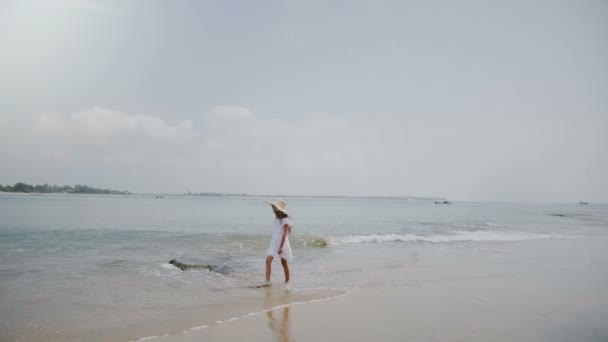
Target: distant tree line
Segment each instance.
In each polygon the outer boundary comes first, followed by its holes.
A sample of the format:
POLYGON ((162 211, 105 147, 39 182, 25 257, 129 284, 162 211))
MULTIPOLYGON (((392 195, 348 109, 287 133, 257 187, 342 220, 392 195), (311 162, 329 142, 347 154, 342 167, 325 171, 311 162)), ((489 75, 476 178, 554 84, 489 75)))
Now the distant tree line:
POLYGON ((44 184, 42 185, 31 185, 23 182, 19 182, 11 186, 9 185, 4 186, 0 184, 0 191, 18 193, 62 193, 85 194, 100 194, 123 195, 129 195, 131 192, 106 189, 100 189, 78 184, 74 185, 73 187, 68 185, 61 186, 44 184))

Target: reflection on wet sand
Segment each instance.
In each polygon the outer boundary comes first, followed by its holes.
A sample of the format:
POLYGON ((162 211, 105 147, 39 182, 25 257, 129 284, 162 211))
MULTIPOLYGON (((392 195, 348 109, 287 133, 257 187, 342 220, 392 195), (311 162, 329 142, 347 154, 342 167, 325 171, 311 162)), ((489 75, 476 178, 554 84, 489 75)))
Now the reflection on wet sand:
POLYGON ((266 316, 270 319, 269 325, 270 329, 271 329, 276 337, 276 340, 282 342, 287 342, 291 341, 291 331, 289 314, 290 306, 287 306, 282 309, 276 310, 275 311, 282 311, 282 317, 279 319, 275 319, 274 315, 274 311, 269 311, 266 316))
POLYGON ((290 304, 293 300, 291 292, 287 289, 269 287, 266 289, 265 300, 266 308, 279 307, 278 309, 268 311, 267 316, 269 320, 268 325, 276 341, 283 342, 293 341, 291 335, 291 325, 289 312, 290 310, 290 304))

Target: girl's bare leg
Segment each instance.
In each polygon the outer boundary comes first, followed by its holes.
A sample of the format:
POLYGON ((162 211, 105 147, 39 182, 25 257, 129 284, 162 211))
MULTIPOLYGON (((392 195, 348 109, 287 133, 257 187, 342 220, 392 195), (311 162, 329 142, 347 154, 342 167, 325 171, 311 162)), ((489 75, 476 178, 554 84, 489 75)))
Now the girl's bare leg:
POLYGON ((270 282, 271 271, 271 267, 273 259, 273 257, 271 256, 267 256, 266 261, 266 282, 270 282))
POLYGON ((281 259, 281 263, 283 267, 285 276, 285 283, 288 283, 290 279, 290 273, 288 263, 286 259, 282 258, 281 259))

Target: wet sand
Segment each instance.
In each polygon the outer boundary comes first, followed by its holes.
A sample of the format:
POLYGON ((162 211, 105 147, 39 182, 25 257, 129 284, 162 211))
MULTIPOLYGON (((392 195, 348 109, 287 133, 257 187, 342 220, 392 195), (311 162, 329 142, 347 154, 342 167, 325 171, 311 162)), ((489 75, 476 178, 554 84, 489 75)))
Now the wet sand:
POLYGON ((498 253, 498 258, 489 250, 476 262, 461 258, 439 268, 428 265, 410 269, 409 281, 404 283, 375 287, 344 289, 350 294, 327 300, 281 307, 175 336, 164 337, 156 340, 171 341, 385 341, 608 341, 608 281, 608 251, 605 237, 599 238, 542 241, 501 245, 496 248, 509 253, 498 253))

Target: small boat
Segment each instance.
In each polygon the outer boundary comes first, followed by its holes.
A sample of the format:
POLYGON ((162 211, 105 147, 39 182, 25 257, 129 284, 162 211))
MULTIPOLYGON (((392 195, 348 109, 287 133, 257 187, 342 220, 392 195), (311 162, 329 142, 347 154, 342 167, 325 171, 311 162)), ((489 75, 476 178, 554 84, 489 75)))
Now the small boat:
POLYGON ((579 205, 586 205, 589 203, 587 202, 581 201, 580 200, 579 205))
POLYGON ((446 200, 442 201, 436 201, 433 203, 438 204, 453 204, 449 201, 446 200))
POLYGON ((160 195, 156 195, 155 198, 164 198, 164 196, 160 195))

